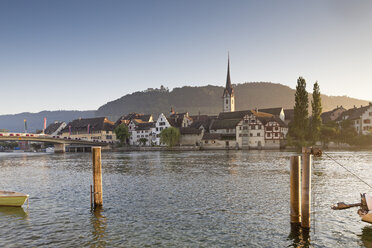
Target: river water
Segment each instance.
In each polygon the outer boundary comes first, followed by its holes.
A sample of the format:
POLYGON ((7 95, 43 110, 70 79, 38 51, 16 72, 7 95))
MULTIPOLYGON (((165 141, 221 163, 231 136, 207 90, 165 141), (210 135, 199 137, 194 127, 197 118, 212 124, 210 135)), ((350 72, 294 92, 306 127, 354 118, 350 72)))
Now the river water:
MULTIPOLYGON (((0 247, 273 247, 372 247, 372 225, 360 221, 356 208, 335 212, 329 208, 338 201, 353 203, 360 201, 359 193, 371 191, 368 187, 325 156, 314 159, 312 184, 313 196, 312 225, 309 235, 291 229, 289 222, 289 158, 296 153, 269 151, 195 151, 191 152, 142 152, 102 153, 103 175, 103 209, 90 211, 90 186, 92 182, 92 164, 91 153, 41 154, 12 154, 0 153, 0 189, 23 192, 30 195, 30 208, 0 208, 0 247)), ((372 185, 372 152, 364 151, 356 152, 339 151, 328 153, 372 185)))

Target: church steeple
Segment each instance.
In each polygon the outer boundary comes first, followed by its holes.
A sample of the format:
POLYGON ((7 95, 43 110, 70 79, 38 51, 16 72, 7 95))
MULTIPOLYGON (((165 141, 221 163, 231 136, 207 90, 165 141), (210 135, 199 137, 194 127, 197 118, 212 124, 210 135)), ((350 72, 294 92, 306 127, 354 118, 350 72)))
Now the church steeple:
POLYGON ((230 75, 230 63, 229 54, 228 56, 228 62, 227 73, 226 86, 223 93, 223 112, 233 112, 235 111, 234 94, 234 90, 232 87, 230 75))
POLYGON ((227 72, 226 87, 225 89, 228 91, 230 95, 233 94, 233 89, 231 84, 230 71, 230 65, 229 54, 228 57, 228 63, 227 72))

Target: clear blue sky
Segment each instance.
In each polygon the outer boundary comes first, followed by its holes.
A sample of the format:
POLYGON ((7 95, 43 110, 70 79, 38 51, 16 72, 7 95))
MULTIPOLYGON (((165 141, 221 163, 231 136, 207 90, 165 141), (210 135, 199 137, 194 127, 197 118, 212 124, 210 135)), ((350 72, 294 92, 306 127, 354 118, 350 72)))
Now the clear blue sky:
POLYGON ((1 87, 0 114, 18 113, 27 111, 36 112, 43 110, 74 109, 80 110, 95 109, 108 101, 116 99, 128 93, 162 85, 172 88, 187 85, 225 85, 227 54, 230 50, 232 83, 260 81, 269 81, 295 87, 297 78, 302 75, 307 80, 309 92, 315 80, 319 81, 322 93, 330 95, 345 95, 372 101, 372 1, 328 1, 324 0, 302 1, 250 1, 246 0, 220 1, 213 0, 183 1, 112 1, 75 0, 71 1, 0 0, 0 83, 1 87))

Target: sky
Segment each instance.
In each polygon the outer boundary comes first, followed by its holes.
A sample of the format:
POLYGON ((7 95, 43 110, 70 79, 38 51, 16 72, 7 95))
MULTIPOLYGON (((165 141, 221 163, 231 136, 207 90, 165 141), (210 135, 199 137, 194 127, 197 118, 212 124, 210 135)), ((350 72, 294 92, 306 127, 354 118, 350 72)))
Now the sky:
POLYGON ((39 0, 0 0, 0 114, 13 114, 23 112, 38 112, 44 110, 93 110, 106 103, 136 91, 165 86, 171 89, 186 85, 201 86, 210 84, 224 86, 226 78, 227 54, 230 53, 231 79, 234 84, 249 82, 266 82, 281 83, 295 89, 297 77, 302 76, 307 80, 308 91, 312 91, 312 84, 318 80, 322 94, 333 95, 345 95, 366 100, 372 100, 372 14, 372 1, 314 0, 273 1, 225 0, 189 0, 125 1, 67 0, 61 1, 39 0))

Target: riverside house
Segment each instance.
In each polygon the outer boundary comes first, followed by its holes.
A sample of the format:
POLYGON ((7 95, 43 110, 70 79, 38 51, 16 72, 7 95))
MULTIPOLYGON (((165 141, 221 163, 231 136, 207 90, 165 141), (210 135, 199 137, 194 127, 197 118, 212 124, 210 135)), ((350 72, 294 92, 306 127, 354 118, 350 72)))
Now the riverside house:
POLYGON ((358 108, 355 105, 354 108, 353 108, 343 112, 342 113, 336 121, 337 122, 339 123, 346 120, 352 121, 351 122, 356 132, 359 134, 367 135, 372 133, 372 103, 369 103, 369 105, 358 108))
POLYGON ((116 136, 114 132, 114 122, 109 120, 105 117, 98 117, 96 118, 87 118, 85 119, 81 118, 74 120, 67 124, 65 128, 61 132, 61 137, 65 138, 91 140, 111 142, 116 142, 116 136))

